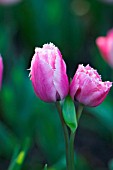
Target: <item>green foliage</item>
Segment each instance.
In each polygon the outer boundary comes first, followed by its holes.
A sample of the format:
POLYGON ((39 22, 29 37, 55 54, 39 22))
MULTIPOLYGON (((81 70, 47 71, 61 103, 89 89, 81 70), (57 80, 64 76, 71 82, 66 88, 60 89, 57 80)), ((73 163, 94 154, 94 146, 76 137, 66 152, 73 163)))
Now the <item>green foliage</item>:
POLYGON ((16 147, 14 153, 13 158, 12 156, 12 160, 8 169, 9 170, 20 170, 21 168, 26 155, 30 145, 30 139, 28 138, 26 138, 24 144, 24 145, 21 151, 19 151, 19 147, 16 147))
POLYGON ((74 102, 70 96, 67 96, 65 99, 64 103, 63 104, 63 114, 64 120, 66 124, 70 129, 72 132, 75 132, 77 127, 77 122, 76 113, 75 109, 74 102))
POLYGON ((47 164, 45 164, 44 169, 45 170, 47 170, 47 164))
MULTIPOLYGON (((45 43, 53 42, 61 51, 63 57, 67 65, 68 76, 72 78, 79 63, 88 64, 88 63, 96 69, 102 75, 102 79, 113 81, 113 71, 109 66, 102 58, 96 46, 95 41, 96 38, 101 35, 105 35, 108 30, 113 27, 113 4, 104 2, 101 0, 39 0, 22 0, 18 4, 7 6, 0 5, 0 52, 3 58, 4 64, 4 71, 2 88, 0 92, 0 170, 5 170, 9 167, 15 164, 15 160, 19 157, 19 163, 21 159, 21 170, 42 170, 46 162, 48 166, 48 170, 65 170, 65 161, 64 138, 58 114, 54 105, 45 103, 39 100, 34 93, 33 88, 28 76, 29 74, 30 62, 36 46, 41 46, 45 43), (28 136, 30 139, 29 149, 24 156, 24 144, 28 136)), ((77 151, 76 155, 76 169, 83 170, 93 170, 108 169, 108 163, 112 160, 113 154, 113 90, 112 88, 106 100, 99 106, 94 108, 85 108, 81 117, 79 126, 77 130, 75 146, 77 151)), ((77 125, 72 101, 66 99, 65 102, 69 102, 71 107, 65 108, 65 119, 70 128, 74 131, 77 125), (70 118, 70 113, 72 114, 70 118)), ((110 164, 109 169, 111 170, 112 164, 110 164)))
POLYGON ((113 159, 109 161, 109 170, 113 170, 113 159))

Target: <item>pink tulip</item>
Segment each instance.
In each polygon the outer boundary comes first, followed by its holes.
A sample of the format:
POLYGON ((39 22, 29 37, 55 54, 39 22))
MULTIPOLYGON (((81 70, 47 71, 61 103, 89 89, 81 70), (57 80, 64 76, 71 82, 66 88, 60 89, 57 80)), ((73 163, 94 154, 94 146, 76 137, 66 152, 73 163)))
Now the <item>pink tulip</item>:
POLYGON ((83 104, 88 106, 92 106, 93 107, 98 105, 101 104, 107 95, 109 91, 111 86, 112 86, 112 83, 108 81, 104 82, 102 82, 101 77, 97 72, 97 71, 92 68, 88 65, 85 68, 83 65, 79 65, 77 70, 72 81, 70 85, 70 94, 72 98, 83 104))
POLYGON ((1 55, 0 58, 0 88, 1 90, 2 80, 3 68, 3 63, 1 55))
POLYGON ((17 3, 21 1, 22 0, 0 0, 0 4, 4 5, 8 5, 17 3))
POLYGON ((101 54, 106 62, 113 68, 113 29, 111 30, 107 33, 106 37, 99 37, 96 39, 96 43, 98 47, 101 54))
POLYGON ((113 3, 113 0, 99 0, 106 3, 113 3))
POLYGON ((69 85, 68 78, 66 72, 66 66, 61 54, 58 48, 56 47, 51 43, 49 44, 47 44, 43 45, 43 48, 37 48, 35 49, 35 53, 31 62, 31 69, 30 67, 31 72, 30 72, 32 84, 33 84, 34 90, 37 96, 42 100, 46 102, 55 102, 55 101, 64 99, 68 93, 69 89, 69 85))

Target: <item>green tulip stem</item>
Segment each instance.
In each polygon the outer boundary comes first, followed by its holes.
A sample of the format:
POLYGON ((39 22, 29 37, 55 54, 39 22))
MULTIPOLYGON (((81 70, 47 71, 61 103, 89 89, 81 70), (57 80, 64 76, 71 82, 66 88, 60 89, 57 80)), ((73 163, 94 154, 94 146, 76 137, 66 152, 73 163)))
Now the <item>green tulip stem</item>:
MULTIPOLYGON (((60 103, 61 102, 56 102, 56 106, 58 111, 62 126, 65 140, 66 154, 66 164, 67 170, 75 170, 74 157, 74 142, 76 131, 76 129, 74 133, 72 130, 69 137, 68 129, 64 120, 62 110, 60 103)), ((83 107, 83 104, 79 104, 77 112, 77 121, 78 123, 81 116, 83 109, 84 105, 83 107)))
POLYGON ((63 118, 62 109, 60 103, 61 102, 56 102, 56 106, 58 111, 62 126, 65 140, 66 154, 66 162, 67 170, 71 170, 70 165, 70 158, 69 145, 69 137, 68 130, 63 118))
POLYGON ((79 103, 79 105, 77 111, 77 121, 78 123, 81 116, 84 106, 83 104, 79 103))
POLYGON ((74 159, 74 143, 75 135, 76 131, 74 132, 71 131, 70 138, 70 158, 71 166, 71 170, 75 170, 74 159))
MULTIPOLYGON (((75 132, 71 131, 70 136, 70 158, 71 166, 71 170, 75 170, 74 159, 74 142, 76 131, 75 132)), ((84 105, 83 107, 83 104, 79 104, 77 112, 77 121, 78 123, 81 116, 83 109, 84 105)))

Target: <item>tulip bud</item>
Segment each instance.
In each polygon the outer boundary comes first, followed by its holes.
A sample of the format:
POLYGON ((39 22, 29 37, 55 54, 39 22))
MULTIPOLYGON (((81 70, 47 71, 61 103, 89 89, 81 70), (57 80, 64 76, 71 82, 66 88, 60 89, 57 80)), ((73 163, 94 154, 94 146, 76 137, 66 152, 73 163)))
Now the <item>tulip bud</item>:
POLYGON ((30 73, 31 79, 36 95, 42 100, 46 102, 56 102, 56 101, 64 99, 67 95, 69 90, 69 85, 68 78, 66 72, 66 65, 58 48, 56 47, 51 43, 49 44, 47 44, 43 45, 43 48, 37 48, 35 49, 35 53, 32 59, 31 64, 30 73))
POLYGON ((3 63, 1 55, 0 58, 0 88, 1 90, 2 80, 3 68, 3 63))
POLYGON ((85 105, 93 107, 97 106, 102 103, 105 98, 107 95, 109 91, 111 86, 112 86, 112 83, 108 81, 104 82, 102 82, 101 77, 97 72, 97 71, 92 68, 88 65, 85 68, 83 65, 79 65, 78 68, 70 85, 70 94, 72 98, 81 103, 85 105))
POLYGON ((101 54, 105 61, 113 68, 113 29, 111 30, 107 33, 106 37, 98 37, 96 40, 97 47, 98 47, 101 54))

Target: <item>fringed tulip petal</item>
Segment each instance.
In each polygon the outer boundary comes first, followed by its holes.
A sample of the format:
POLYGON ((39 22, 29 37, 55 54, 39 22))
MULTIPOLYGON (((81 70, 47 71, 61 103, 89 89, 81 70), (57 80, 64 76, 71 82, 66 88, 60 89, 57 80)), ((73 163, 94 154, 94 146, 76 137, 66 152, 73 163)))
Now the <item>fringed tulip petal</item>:
POLYGON ((107 95, 112 85, 112 83, 107 81, 108 82, 102 82, 101 77, 97 72, 97 71, 92 68, 88 65, 85 68, 83 65, 79 65, 79 66, 70 85, 70 94, 72 98, 76 100, 85 105, 94 107, 95 106, 96 106, 103 102, 103 101, 107 95))
POLYGON ((51 43, 49 44, 47 44, 43 45, 43 48, 37 48, 35 49, 35 53, 31 62, 30 74, 32 83, 36 94, 40 99, 46 102, 56 102, 56 101, 64 99, 68 93, 69 89, 69 85, 68 80, 66 73, 66 66, 63 60, 60 52, 58 48, 56 47, 51 43))
POLYGON ((67 96, 69 89, 69 85, 68 78, 66 72, 66 66, 64 62, 60 57, 56 57, 55 67, 54 76, 54 84, 56 89, 60 95, 61 99, 61 100, 65 97, 63 96, 67 96))

